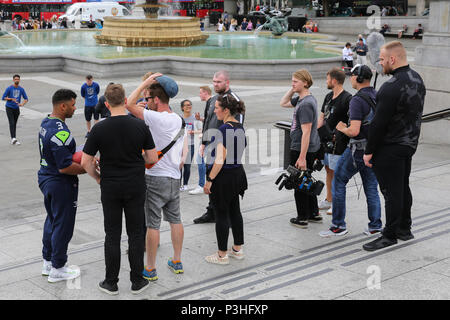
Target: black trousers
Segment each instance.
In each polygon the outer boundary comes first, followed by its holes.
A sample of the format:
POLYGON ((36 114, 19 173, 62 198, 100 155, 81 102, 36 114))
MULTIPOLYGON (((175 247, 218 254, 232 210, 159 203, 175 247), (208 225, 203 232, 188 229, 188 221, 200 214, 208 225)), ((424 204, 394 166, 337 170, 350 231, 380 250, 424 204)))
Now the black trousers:
POLYGON ((410 232, 412 220, 411 219, 412 196, 409 184, 412 157, 415 152, 411 147, 398 145, 382 146, 374 155, 372 162, 373 164, 373 170, 377 178, 380 188, 385 200, 386 223, 382 234, 389 239, 396 239, 398 234, 404 234, 410 232))
POLYGON ((16 127, 18 119, 20 114, 20 110, 19 108, 15 109, 15 108, 6 107, 6 112, 9 124, 10 134, 11 138, 16 138, 16 127))
POLYGON ((236 245, 244 245, 244 235, 243 220, 240 208, 239 198, 239 194, 242 189, 246 189, 247 182, 244 169, 242 167, 237 169, 222 169, 214 180, 211 189, 211 199, 216 215, 216 225, 215 225, 218 248, 221 251, 228 251, 228 244, 229 230, 231 226, 235 246, 236 245))
POLYGON ((132 283, 136 282, 142 278, 142 272, 144 268, 144 262, 145 232, 143 227, 145 224, 144 204, 145 200, 145 188, 142 184, 140 187, 126 188, 116 185, 109 185, 105 183, 101 187, 101 198, 104 216, 105 242, 104 248, 105 252, 106 275, 105 280, 109 283, 113 284, 119 281, 118 275, 120 270, 121 250, 122 218, 122 211, 125 215, 126 230, 128 238, 128 257, 131 271, 129 276, 132 283))
MULTIPOLYGON (((294 194, 295 201, 296 205, 297 213, 298 220, 305 221, 319 214, 317 196, 310 195, 295 189, 294 194)), ((307 168, 311 170, 316 157, 316 153, 312 153, 308 152, 306 156, 307 168)), ((300 152, 295 150, 290 150, 290 165, 294 166, 299 157, 300 152)))

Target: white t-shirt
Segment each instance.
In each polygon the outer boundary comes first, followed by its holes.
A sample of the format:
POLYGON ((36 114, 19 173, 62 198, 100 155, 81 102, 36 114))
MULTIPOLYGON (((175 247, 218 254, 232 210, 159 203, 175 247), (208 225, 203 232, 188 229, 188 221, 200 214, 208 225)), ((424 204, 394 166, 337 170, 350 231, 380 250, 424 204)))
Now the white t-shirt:
MULTIPOLYGON (((149 128, 153 138, 157 152, 160 151, 166 147, 173 140, 180 130, 182 123, 181 117, 174 113, 162 112, 158 112, 144 109, 144 121, 149 128)), ((183 147, 183 143, 186 133, 184 138, 179 138, 177 142, 172 147, 152 168, 146 170, 146 175, 165 177, 169 177, 175 179, 180 179, 181 177, 180 166, 183 147)))
POLYGON ((352 53, 352 49, 350 48, 347 49, 345 46, 342 51, 343 53, 343 60, 348 61, 353 61, 353 56, 349 54, 352 53))

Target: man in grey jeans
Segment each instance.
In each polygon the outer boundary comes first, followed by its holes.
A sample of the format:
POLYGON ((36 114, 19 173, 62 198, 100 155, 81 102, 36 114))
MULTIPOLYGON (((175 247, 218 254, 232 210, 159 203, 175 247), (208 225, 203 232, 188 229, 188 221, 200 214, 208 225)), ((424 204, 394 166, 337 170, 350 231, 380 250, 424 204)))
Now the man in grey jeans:
POLYGON ((180 184, 181 174, 180 170, 184 163, 183 159, 187 156, 187 141, 185 133, 180 136, 183 131, 183 119, 169 108, 169 99, 175 97, 178 91, 178 86, 172 78, 155 73, 142 83, 128 98, 127 108, 133 115, 145 121, 151 132, 158 152, 166 148, 172 141, 176 141, 154 166, 146 170, 146 194, 145 209, 147 232, 146 246, 147 250, 147 265, 143 272, 143 277, 153 282, 158 279, 156 271, 156 257, 160 236, 160 226, 162 217, 170 223, 172 241, 174 252, 173 256, 168 259, 168 267, 176 274, 183 273, 183 267, 181 261, 181 254, 184 235, 184 230, 180 215, 180 184), (150 111, 138 106, 137 101, 142 91, 150 111))

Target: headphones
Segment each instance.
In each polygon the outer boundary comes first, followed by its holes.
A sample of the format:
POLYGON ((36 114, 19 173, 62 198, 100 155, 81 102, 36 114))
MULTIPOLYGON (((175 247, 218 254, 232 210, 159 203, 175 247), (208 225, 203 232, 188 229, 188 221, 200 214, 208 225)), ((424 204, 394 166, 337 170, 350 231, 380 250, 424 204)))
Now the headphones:
POLYGON ((353 70, 354 72, 357 67, 358 71, 356 80, 357 82, 358 83, 363 83, 365 79, 364 78, 362 65, 359 64, 357 65, 353 68, 351 72, 352 72, 353 75, 353 70))

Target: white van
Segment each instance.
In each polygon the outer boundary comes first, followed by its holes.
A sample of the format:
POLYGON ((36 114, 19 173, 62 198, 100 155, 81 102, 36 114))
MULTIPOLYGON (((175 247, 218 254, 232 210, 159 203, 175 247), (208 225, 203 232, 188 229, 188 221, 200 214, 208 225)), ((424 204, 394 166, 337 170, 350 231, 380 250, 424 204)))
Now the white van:
POLYGON ((68 23, 74 23, 75 20, 79 20, 82 25, 86 25, 90 21, 91 15, 94 22, 98 19, 103 22, 105 16, 122 16, 131 15, 130 11, 126 8, 116 2, 91 2, 87 3, 85 2, 83 3, 76 3, 68 7, 66 13, 62 15, 58 18, 61 22, 63 18, 67 18, 68 23))

